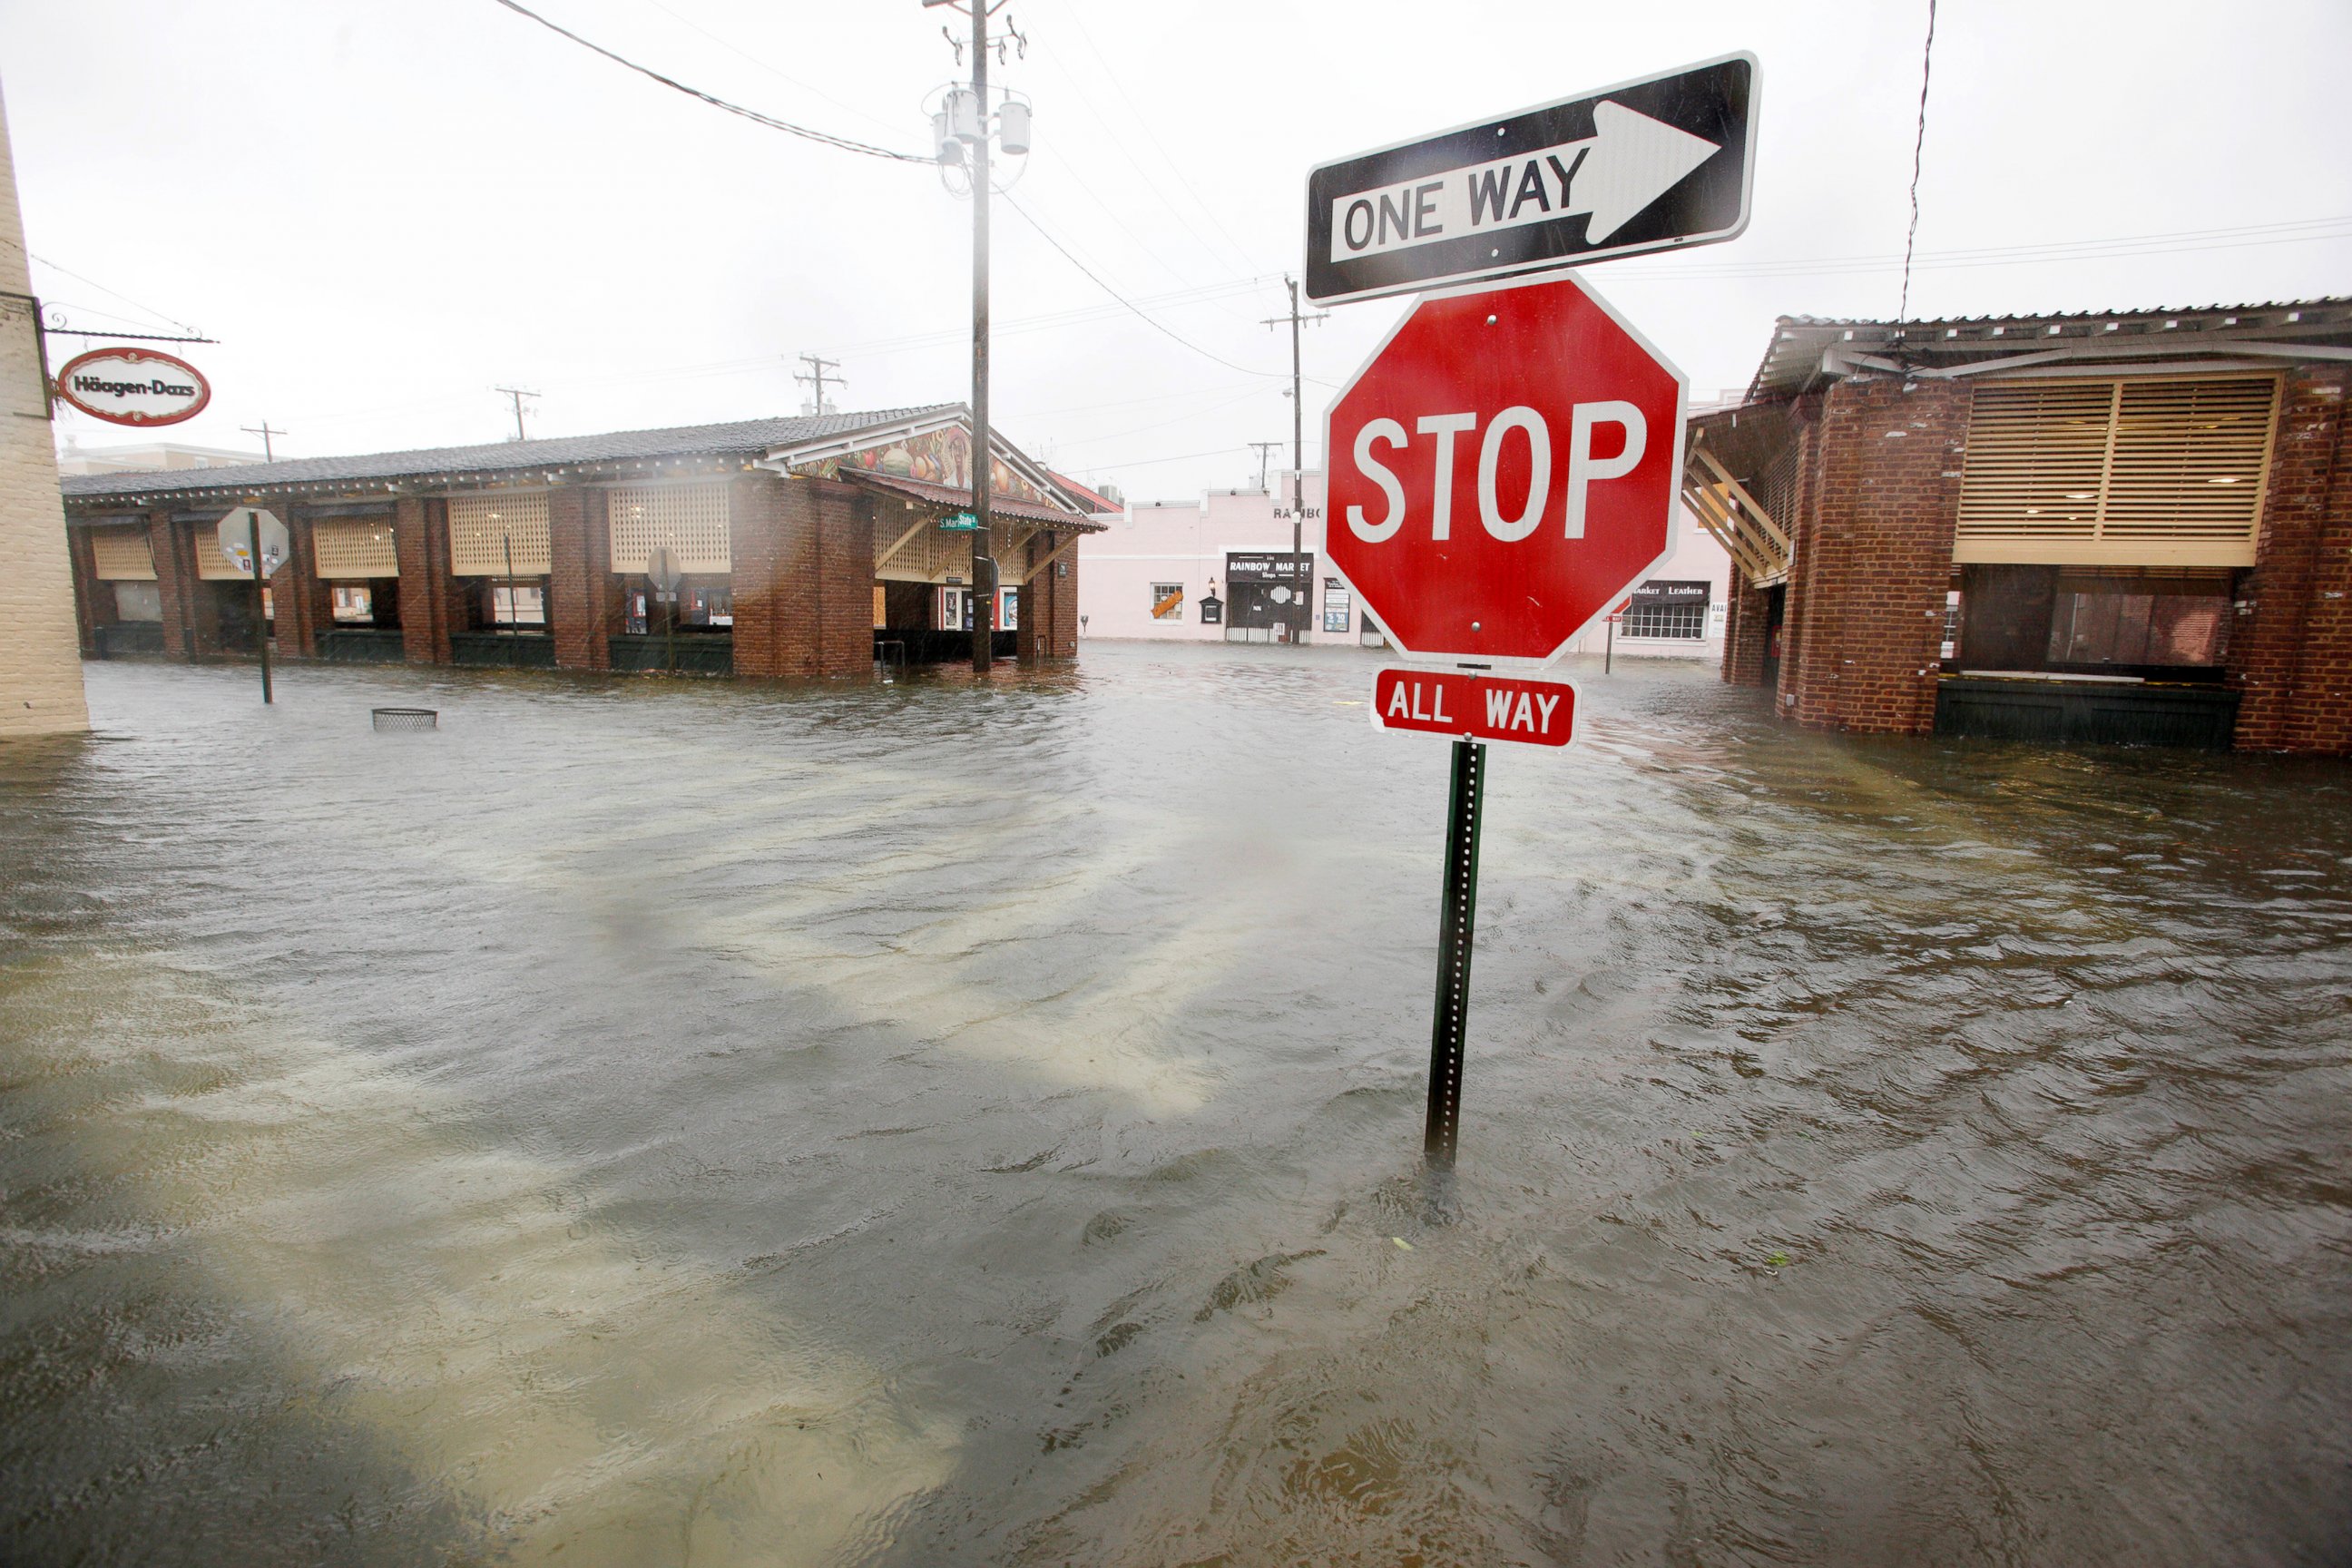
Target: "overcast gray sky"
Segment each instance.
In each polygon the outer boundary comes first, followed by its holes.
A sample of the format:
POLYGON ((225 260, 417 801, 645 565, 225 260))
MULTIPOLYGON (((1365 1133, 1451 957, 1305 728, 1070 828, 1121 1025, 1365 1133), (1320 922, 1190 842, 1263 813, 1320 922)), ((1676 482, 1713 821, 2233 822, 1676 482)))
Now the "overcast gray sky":
MULTIPOLYGON (((628 73, 487 0, 0 0, 0 59, 37 290, 80 322, 157 328, 160 313, 222 340, 188 354, 214 381, 214 405, 178 438, 232 447, 266 416, 296 455, 496 440, 511 427, 499 383, 540 388, 534 435, 765 416, 801 407, 790 356, 814 350, 844 361, 852 408, 961 399, 968 395, 968 212, 929 168, 850 155, 758 128, 628 73)), ((999 74, 1035 99, 1037 150, 1013 196, 1108 282, 1223 364, 1137 321, 999 204, 995 272, 997 420, 1024 447, 1147 500, 1252 480, 1251 440, 1288 439, 1287 340, 1264 328, 1300 257, 1304 174, 1314 162, 1739 48, 1760 58, 1762 98, 1754 224, 1730 245, 1595 266, 1587 275, 1688 373, 1696 396, 1747 383, 1778 313, 1893 315, 1906 220, 1926 3, 1592 5, 1549 0, 1167 4, 1012 0, 1030 52, 999 74)), ((1921 193, 1914 314, 2200 305, 2352 292, 2352 176, 2340 109, 2352 12, 2341 0, 2203 5, 1945 0, 1938 23, 1921 193)), ((665 72, 770 113, 912 153, 928 150, 923 95, 960 72, 940 28, 964 19, 911 0, 533 0, 551 18, 665 72)), ((1310 454, 1321 409, 1404 303, 1344 305, 1307 337, 1310 454)), ((93 447, 133 437, 68 411, 60 425, 93 447)))

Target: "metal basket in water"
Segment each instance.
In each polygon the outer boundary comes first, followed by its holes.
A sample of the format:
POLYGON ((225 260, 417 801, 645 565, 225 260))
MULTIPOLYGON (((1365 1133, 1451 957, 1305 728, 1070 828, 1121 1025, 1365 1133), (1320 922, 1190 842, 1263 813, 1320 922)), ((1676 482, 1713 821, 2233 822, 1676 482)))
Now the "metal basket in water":
POLYGON ((437 710, 404 707, 382 707, 372 709, 373 726, 377 731, 426 731, 437 729, 437 710))

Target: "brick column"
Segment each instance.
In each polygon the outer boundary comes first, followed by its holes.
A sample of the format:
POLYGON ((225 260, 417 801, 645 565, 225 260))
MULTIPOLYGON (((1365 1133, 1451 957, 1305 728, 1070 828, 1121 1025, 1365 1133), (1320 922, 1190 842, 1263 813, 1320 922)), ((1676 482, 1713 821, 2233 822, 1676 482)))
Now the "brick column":
POLYGON ((80 658, 89 658, 97 654, 95 629, 99 625, 110 623, 114 617, 110 584, 97 580, 90 529, 85 526, 68 526, 65 531, 80 658))
POLYGON ((2332 365, 2298 367, 2286 377, 2254 567, 2237 595, 2247 610, 2234 616, 2227 658, 2231 683, 2243 692, 2233 742, 2240 749, 2346 752, 2352 746, 2352 454, 2347 454, 2346 372, 2332 365))
POLYGON ((554 489, 549 495, 550 553, 548 607, 556 662, 561 668, 599 669, 609 668, 609 623, 605 561, 609 541, 603 539, 602 491, 582 487, 554 489))
POLYGON ((197 651, 194 633, 194 569, 184 546, 184 531, 172 523, 168 510, 151 512, 148 533, 157 580, 164 657, 184 661, 193 658, 197 651))
POLYGON ((734 670, 739 677, 774 678, 791 673, 784 663, 782 589, 789 494, 807 489, 808 481, 762 472, 738 478, 730 486, 730 587, 734 617, 732 631, 734 670))
POLYGON ((403 497, 394 503, 394 524, 399 574, 399 600, 404 657, 412 663, 449 663, 449 595, 451 588, 447 569, 446 528, 437 527, 440 506, 421 498, 403 497))
POLYGON ((1943 610, 1949 579, 1969 391, 1960 384, 1921 380, 1906 391, 1901 378, 1875 376, 1842 381, 1829 392, 1820 429, 1819 500, 1803 521, 1790 586, 1790 618, 1800 630, 1792 660, 1784 656, 1783 687, 1794 695, 1793 716, 1808 725, 1860 731, 1916 733, 1932 729, 1943 610))
POLYGON ((819 499, 818 527, 814 540, 814 673, 824 679, 869 681, 873 671, 872 605, 875 499, 868 493, 845 486, 828 485, 819 499))
POLYGON ((315 655, 319 632, 332 626, 331 586, 317 575, 314 520, 297 508, 288 507, 285 519, 290 542, 289 559, 271 579, 277 649, 282 657, 307 658, 315 655))
POLYGON ((1755 687, 1763 685, 1764 664, 1769 644, 1769 592, 1753 587, 1735 562, 1730 571, 1726 632, 1721 677, 1727 683, 1755 687))

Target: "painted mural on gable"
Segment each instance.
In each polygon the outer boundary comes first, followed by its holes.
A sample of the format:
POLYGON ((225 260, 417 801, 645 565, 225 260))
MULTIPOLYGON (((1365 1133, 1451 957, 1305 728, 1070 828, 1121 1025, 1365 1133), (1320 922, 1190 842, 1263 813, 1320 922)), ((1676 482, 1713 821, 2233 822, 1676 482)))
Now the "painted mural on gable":
MULTIPOLYGON (((828 479, 835 478, 843 468, 965 489, 970 488, 971 437, 966 426, 951 426, 861 449, 814 465, 793 468, 798 474, 828 479)), ((1056 504, 1014 471, 999 457, 991 462, 991 493, 1041 505, 1056 504)))

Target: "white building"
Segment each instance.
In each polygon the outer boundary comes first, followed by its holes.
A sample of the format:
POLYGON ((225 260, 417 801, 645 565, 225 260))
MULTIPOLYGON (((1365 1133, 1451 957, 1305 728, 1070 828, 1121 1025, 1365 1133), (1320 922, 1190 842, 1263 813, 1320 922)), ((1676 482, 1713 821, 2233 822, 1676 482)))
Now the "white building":
POLYGON ((83 447, 76 436, 67 435, 64 450, 57 458, 58 473, 75 475, 222 467, 262 462, 264 454, 165 441, 150 441, 142 444, 100 447, 83 447))
MULTIPOLYGON (((1304 477, 1305 513, 1299 531, 1299 560, 1292 552, 1291 487, 1287 475, 1275 480, 1271 490, 1216 489, 1196 500, 1132 504, 1103 531, 1080 542, 1081 637, 1197 641, 1287 641, 1296 622, 1295 584, 1306 581, 1305 641, 1379 647, 1384 639, 1324 560, 1324 476, 1311 471, 1304 477)), ((1614 630, 1613 652, 1633 657, 1721 658, 1730 561, 1722 547, 1678 510, 1675 550, 1664 566, 1633 594, 1614 630)), ((1570 651, 1601 656, 1612 640, 1607 627, 1596 626, 1570 651)))

